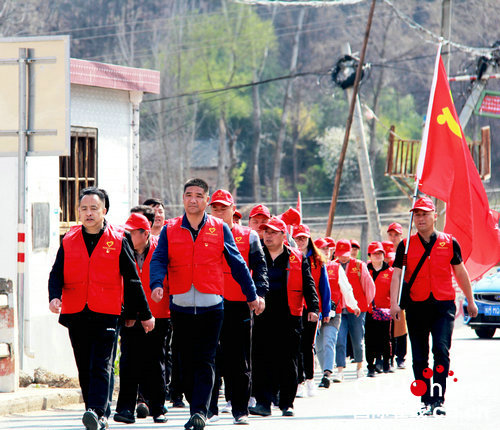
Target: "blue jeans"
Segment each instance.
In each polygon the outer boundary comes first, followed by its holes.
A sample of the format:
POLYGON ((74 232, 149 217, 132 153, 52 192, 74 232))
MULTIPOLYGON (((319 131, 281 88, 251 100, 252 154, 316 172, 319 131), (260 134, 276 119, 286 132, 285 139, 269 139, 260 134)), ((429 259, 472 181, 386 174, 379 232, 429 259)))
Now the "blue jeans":
POLYGON ((337 341, 336 352, 336 363, 337 367, 346 367, 346 354, 347 334, 349 333, 353 349, 354 357, 354 362, 358 363, 363 361, 364 351, 363 352, 364 346, 364 329, 366 312, 362 312, 357 318, 353 313, 347 312, 349 313, 342 313, 342 318, 337 341))
POLYGON ((336 342, 337 344, 338 329, 334 326, 329 323, 322 325, 317 338, 316 342, 317 356, 321 367, 323 372, 328 371, 332 372, 334 367, 335 354, 336 342))

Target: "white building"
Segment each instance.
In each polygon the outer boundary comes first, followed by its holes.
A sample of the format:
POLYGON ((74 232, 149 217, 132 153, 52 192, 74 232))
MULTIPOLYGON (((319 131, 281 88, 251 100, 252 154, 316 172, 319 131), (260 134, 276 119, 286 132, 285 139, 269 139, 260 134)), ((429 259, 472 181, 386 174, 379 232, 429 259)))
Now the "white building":
MULTIPOLYGON (((87 186, 96 185, 107 190, 110 197, 110 209, 107 218, 111 223, 124 223, 131 207, 138 203, 139 165, 139 106, 144 92, 159 94, 160 72, 71 59, 71 155, 66 157, 50 156, 28 156, 26 174, 25 274, 24 341, 23 370, 30 373, 37 367, 43 367, 53 372, 76 376, 76 368, 66 328, 58 325, 58 316, 49 312, 47 281, 62 235, 77 222, 77 206, 79 190, 87 186)), ((0 247, 0 278, 11 279, 16 290, 17 264, 17 157, 0 157, 0 182, 2 209, 0 213, 0 224, 2 228, 0 247)))

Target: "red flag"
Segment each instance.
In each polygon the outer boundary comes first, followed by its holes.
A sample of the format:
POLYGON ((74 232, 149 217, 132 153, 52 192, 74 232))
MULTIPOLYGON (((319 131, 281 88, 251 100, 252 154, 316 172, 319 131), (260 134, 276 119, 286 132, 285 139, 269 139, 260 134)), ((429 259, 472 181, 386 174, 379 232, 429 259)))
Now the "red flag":
POLYGON ((447 203, 445 232, 452 234, 458 241, 462 250, 462 256, 471 279, 476 279, 500 261, 500 231, 498 227, 499 214, 490 209, 487 196, 463 134, 453 102, 446 72, 439 51, 438 53, 422 142, 417 172, 420 190, 447 203))

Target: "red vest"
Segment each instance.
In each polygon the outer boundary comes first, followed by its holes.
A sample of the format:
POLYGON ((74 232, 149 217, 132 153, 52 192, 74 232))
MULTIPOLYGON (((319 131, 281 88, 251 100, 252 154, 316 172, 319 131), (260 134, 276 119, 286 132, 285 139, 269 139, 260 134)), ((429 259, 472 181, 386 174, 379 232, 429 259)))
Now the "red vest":
MULTIPOLYGON (((368 305, 366 297, 360 281, 361 275, 361 270, 363 262, 359 260, 351 258, 347 266, 346 273, 348 280, 351 285, 353 289, 353 294, 356 300, 357 300, 358 306, 361 312, 366 312, 368 309, 368 305)), ((349 312, 353 313, 353 310, 348 307, 347 308, 349 312)))
POLYGON ((200 293, 223 295, 224 288, 223 265, 224 238, 223 229, 223 221, 207 214, 207 220, 199 232, 196 241, 193 241, 190 230, 182 227, 182 216, 168 220, 167 226, 168 248, 168 281, 171 295, 187 293, 193 285, 200 293))
MULTIPOLYGON (((234 279, 231 273, 231 270, 224 257, 223 263, 224 281, 224 298, 231 301, 239 301, 246 302, 247 298, 243 293, 239 284, 234 279)), ((249 261, 250 241, 249 241, 251 229, 234 223, 232 232, 236 245, 247 265, 249 268, 249 261)))
POLYGON ((70 231, 64 236, 62 243, 64 251, 64 282, 62 292, 62 314, 68 314, 76 313, 83 310, 86 304, 91 311, 105 314, 120 315, 123 299, 123 284, 119 264, 119 256, 121 251, 124 232, 124 228, 108 224, 92 253, 90 258, 83 237, 81 225, 71 227, 70 231))
POLYGON ((304 304, 302 276, 302 260, 303 256, 301 251, 296 248, 286 247, 290 252, 288 268, 287 269, 288 273, 287 282, 287 294, 288 304, 291 315, 298 316, 302 316, 304 304))
MULTIPOLYGON (((455 300, 455 290, 452 284, 452 274, 450 261, 453 257, 453 244, 452 235, 438 232, 436 241, 433 246, 430 255, 423 264, 410 290, 410 296, 413 301, 423 301, 427 299, 431 292, 437 300, 455 300)), ((412 274, 424 252, 424 248, 417 234, 411 236, 407 259, 407 267, 404 280, 408 282, 412 274)))
MULTIPOLYGON (((374 282, 376 290, 374 300, 375 306, 379 308, 390 308, 390 288, 392 277, 394 270, 391 266, 385 270, 381 271, 374 282)), ((373 272, 374 271, 370 270, 371 274, 373 278, 373 272)))
POLYGON ((315 285, 317 294, 319 301, 319 309, 322 310, 322 305, 321 296, 319 290, 319 282, 321 274, 322 267, 322 263, 317 261, 314 257, 314 255, 309 256, 309 261, 311 269, 311 273, 314 280, 315 285))
POLYGON ((170 318, 169 300, 169 296, 166 292, 168 289, 168 279, 166 276, 163 284, 165 293, 163 299, 158 303, 151 299, 150 280, 150 263, 155 249, 158 243, 158 236, 154 236, 150 235, 150 246, 145 260, 141 270, 136 262, 136 266, 151 312, 155 318, 170 318))
POLYGON ((342 312, 343 298, 342 292, 341 292, 339 284, 339 270, 340 264, 334 261, 330 261, 327 266, 327 270, 330 288, 331 294, 331 299, 336 305, 336 313, 339 314, 342 312))

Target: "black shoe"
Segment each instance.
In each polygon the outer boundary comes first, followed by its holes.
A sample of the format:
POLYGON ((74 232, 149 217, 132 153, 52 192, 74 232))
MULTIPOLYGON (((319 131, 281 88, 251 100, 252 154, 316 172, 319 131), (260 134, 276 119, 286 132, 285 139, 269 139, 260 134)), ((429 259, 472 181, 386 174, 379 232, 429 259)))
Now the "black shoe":
POLYGON ((406 360, 397 360, 397 368, 400 369, 404 369, 406 368, 405 361, 406 360))
POLYGON ((149 415, 149 410, 148 406, 144 403, 138 403, 136 408, 136 412, 137 418, 142 419, 147 418, 149 415))
POLYGON ((271 409, 269 408, 267 408, 261 404, 257 403, 255 407, 248 407, 250 414, 254 415, 265 416, 270 416, 271 414, 271 409))
POLYGON ((383 369, 381 364, 376 364, 375 367, 375 372, 381 374, 379 373, 383 373, 383 369))
POLYGON ((367 377, 373 377, 377 376, 375 374, 375 370, 373 369, 369 369, 367 375, 367 377))
POLYGON ((89 409, 83 414, 82 418, 82 422, 85 427, 85 429, 90 430, 98 430, 100 429, 99 418, 95 411, 91 409, 89 409))
POLYGON ((388 366, 390 367, 384 368, 383 372, 386 373, 395 373, 395 371, 393 367, 392 366, 388 366))
POLYGON ((105 430, 109 428, 107 418, 105 417, 101 417, 99 420, 99 430, 105 430))
POLYGON ((172 407, 175 408, 184 408, 186 407, 185 403, 181 400, 174 400, 176 401, 172 401, 172 407))
POLYGON ((432 406, 432 413, 435 415, 445 416, 446 414, 446 409, 445 411, 444 405, 442 401, 436 401, 432 406))
POLYGON ((294 415, 294 413, 293 408, 287 408, 282 410, 282 416, 289 417, 295 416, 294 415))
POLYGON ((187 429, 199 430, 203 430, 205 426, 206 422, 205 418, 202 414, 198 413, 194 413, 188 421, 184 426, 187 429))
POLYGON ((166 419, 165 415, 161 414, 162 415, 155 416, 153 417, 153 421, 156 423, 166 423, 167 421, 167 417, 166 419))
POLYGON ((329 388, 330 386, 330 380, 327 375, 324 375, 321 380, 320 384, 319 385, 320 388, 329 388))
POLYGON ((123 410, 125 411, 116 412, 113 417, 114 421, 119 422, 130 424, 135 423, 135 418, 133 413, 128 410, 123 410))

